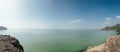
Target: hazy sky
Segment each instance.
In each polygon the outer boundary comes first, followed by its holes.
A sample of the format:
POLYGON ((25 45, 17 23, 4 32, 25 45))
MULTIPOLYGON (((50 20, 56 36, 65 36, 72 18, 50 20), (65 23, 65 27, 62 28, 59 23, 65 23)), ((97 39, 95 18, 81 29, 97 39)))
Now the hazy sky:
POLYGON ((11 29, 39 29, 37 28, 42 29, 98 29, 108 25, 112 25, 120 22, 120 0, 0 0, 0 25, 5 26, 11 29))

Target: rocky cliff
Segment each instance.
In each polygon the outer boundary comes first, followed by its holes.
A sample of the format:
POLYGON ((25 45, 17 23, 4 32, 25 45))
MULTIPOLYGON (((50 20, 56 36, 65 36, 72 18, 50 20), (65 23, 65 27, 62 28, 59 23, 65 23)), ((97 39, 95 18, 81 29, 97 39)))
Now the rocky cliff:
POLYGON ((0 52, 24 52, 23 48, 20 44, 18 40, 14 37, 12 37, 8 35, 0 35, 0 52))
POLYGON ((108 37, 107 41, 104 43, 100 45, 92 47, 90 47, 85 51, 83 52, 120 52, 120 35, 118 35, 116 36, 108 37))

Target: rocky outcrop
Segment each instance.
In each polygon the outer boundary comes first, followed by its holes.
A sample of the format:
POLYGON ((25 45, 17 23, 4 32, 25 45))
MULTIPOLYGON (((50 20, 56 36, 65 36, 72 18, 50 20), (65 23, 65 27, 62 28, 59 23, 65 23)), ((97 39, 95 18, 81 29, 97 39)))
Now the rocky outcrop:
POLYGON ((104 43, 100 45, 92 47, 90 47, 85 51, 83 52, 120 52, 120 35, 118 35, 116 36, 108 37, 107 41, 104 43))
POLYGON ((7 30, 7 28, 3 26, 0 26, 0 30, 7 30))
POLYGON ((24 52, 23 48, 20 44, 18 40, 14 37, 12 37, 9 35, 0 35, 0 52, 24 52))

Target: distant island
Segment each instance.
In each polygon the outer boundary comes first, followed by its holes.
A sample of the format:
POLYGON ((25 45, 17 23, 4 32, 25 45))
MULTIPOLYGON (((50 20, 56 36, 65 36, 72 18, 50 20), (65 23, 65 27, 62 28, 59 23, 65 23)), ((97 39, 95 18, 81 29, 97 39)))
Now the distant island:
POLYGON ((120 30, 120 24, 119 23, 113 26, 107 26, 104 28, 100 30, 120 30))
POLYGON ((7 28, 3 26, 0 26, 0 30, 7 30, 7 28))

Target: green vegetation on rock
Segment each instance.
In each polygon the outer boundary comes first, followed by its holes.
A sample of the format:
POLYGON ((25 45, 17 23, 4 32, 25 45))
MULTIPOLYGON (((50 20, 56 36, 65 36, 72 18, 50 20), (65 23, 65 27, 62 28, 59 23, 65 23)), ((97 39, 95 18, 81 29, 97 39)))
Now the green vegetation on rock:
POLYGON ((120 24, 117 24, 113 26, 107 26, 101 30, 120 30, 120 24))

